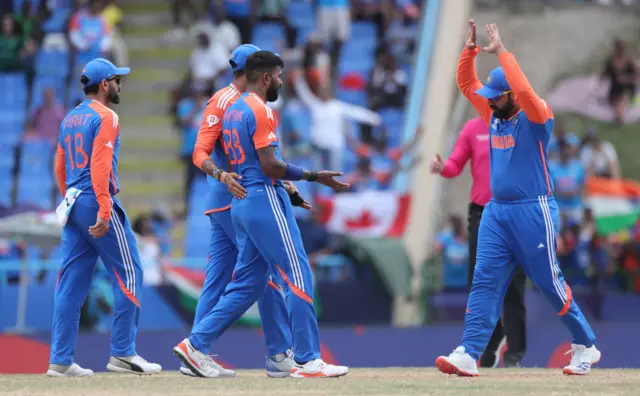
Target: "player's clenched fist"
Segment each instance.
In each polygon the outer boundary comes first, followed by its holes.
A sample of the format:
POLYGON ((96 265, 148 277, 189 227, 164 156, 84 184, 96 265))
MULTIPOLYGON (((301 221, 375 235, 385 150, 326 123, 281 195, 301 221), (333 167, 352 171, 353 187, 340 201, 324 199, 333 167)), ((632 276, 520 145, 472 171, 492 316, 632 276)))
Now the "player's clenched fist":
POLYGON ((90 227, 89 228, 89 234, 95 238, 99 238, 105 235, 109 230, 109 220, 106 220, 99 217, 97 217, 97 219, 96 224, 90 227))
POLYGON ((319 183, 329 187, 337 191, 348 189, 350 186, 349 184, 341 182, 333 178, 344 175, 342 172, 327 171, 325 170, 317 172, 317 177, 315 181, 319 183))

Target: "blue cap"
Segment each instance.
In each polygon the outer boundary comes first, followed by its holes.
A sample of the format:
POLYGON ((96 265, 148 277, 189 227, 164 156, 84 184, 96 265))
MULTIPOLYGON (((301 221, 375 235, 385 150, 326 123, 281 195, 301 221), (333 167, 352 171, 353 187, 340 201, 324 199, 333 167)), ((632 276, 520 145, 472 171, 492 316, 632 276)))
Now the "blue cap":
POLYGON ((87 76, 88 82, 84 85, 89 86, 98 84, 104 80, 107 80, 115 76, 122 76, 130 73, 130 68, 124 67, 119 68, 109 61, 103 58, 98 58, 90 61, 85 65, 82 71, 82 76, 87 76))
POLYGON ((493 99, 498 97, 504 93, 511 90, 511 89, 507 81, 502 66, 494 69, 490 72, 488 77, 484 86, 476 91, 476 94, 488 99, 493 99))
POLYGON ((260 48, 254 45, 250 44, 244 44, 237 47, 232 53, 229 62, 232 67, 233 71, 241 71, 245 69, 247 59, 251 55, 256 52, 260 51, 260 48))

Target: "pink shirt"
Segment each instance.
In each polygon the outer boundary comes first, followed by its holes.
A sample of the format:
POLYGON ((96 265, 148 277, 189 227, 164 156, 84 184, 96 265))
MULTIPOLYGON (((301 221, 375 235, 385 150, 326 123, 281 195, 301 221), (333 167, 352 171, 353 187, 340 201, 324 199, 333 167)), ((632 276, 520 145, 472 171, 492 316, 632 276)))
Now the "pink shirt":
POLYGON ((477 117, 467 122, 464 126, 459 136, 451 155, 446 161, 441 175, 446 178, 453 178, 460 174, 468 160, 471 159, 471 170, 473 181, 471 192, 471 202, 483 206, 487 204, 491 198, 490 180, 489 135, 489 131, 487 126, 481 117, 477 117))

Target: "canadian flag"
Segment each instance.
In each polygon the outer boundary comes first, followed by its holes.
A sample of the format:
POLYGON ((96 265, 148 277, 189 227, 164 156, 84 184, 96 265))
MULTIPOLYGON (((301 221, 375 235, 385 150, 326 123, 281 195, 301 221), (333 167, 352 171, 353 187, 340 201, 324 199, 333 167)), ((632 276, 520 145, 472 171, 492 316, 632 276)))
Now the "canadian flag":
POLYGON ((316 198, 316 202, 323 210, 322 223, 326 225, 327 229, 332 232, 362 237, 399 237, 403 235, 408 219, 410 204, 410 196, 398 194, 392 191, 366 191, 368 192, 338 194, 330 198, 316 198))

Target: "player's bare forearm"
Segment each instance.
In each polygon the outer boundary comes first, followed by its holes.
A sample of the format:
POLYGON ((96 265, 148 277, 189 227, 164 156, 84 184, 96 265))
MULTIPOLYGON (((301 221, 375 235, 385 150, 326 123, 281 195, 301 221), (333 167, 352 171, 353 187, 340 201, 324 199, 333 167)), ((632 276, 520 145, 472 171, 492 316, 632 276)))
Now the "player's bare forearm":
MULTIPOLYGON (((287 170, 288 164, 285 162, 278 159, 276 155, 275 147, 271 146, 265 147, 257 150, 261 167, 263 171, 267 176, 279 179, 283 179, 287 170)), ((315 172, 304 170, 301 180, 310 180, 315 172)))
POLYGON ((201 167, 201 168, 203 172, 210 176, 215 177, 215 173, 218 168, 214 162, 209 157, 202 162, 201 167))

